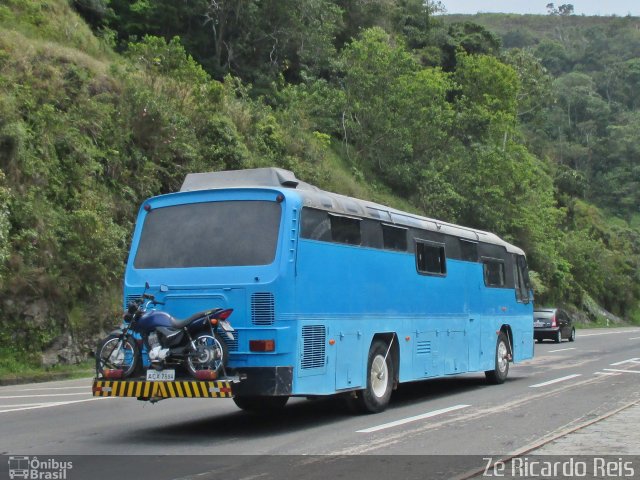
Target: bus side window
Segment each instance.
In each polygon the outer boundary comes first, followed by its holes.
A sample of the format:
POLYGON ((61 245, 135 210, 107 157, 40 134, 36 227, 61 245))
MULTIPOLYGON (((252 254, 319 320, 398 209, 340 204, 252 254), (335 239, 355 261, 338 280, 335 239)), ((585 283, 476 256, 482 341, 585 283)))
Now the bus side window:
POLYGON ((476 262, 478 261, 478 242, 469 241, 464 239, 460 239, 461 259, 465 261, 476 262))
POLYGON ((390 250, 403 251, 407 251, 407 235, 408 231, 407 228, 398 227, 385 224, 382 224, 382 229, 384 248, 390 250))
POLYGON ((483 260, 484 280, 486 287, 503 287, 505 284, 505 272, 504 263, 502 260, 485 258, 483 260))
POLYGON ((521 303, 530 303, 529 286, 529 281, 526 260, 523 256, 516 256, 516 261, 514 267, 514 272, 516 280, 516 284, 515 288, 516 292, 516 300, 521 303))
POLYGON ((362 241, 360 227, 360 221, 359 219, 333 214, 329 214, 329 218, 331 223, 331 240, 334 242, 355 245, 361 245, 362 241))
POLYGON ((302 216, 301 221, 302 225, 301 232, 301 236, 308 239, 331 242, 331 225, 327 211, 318 210, 304 207, 302 211, 302 216))
POLYGON ((445 246, 442 244, 431 242, 416 240, 416 263, 418 272, 422 274, 441 275, 446 275, 446 265, 445 246))

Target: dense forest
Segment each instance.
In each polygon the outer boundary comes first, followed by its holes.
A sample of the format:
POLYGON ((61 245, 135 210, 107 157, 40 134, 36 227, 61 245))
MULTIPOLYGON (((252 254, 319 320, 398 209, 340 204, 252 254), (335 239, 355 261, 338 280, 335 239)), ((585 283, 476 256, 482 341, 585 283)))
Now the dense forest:
POLYGON ((0 4, 0 370, 16 355, 36 363, 75 362, 90 352, 94 335, 117 322, 124 265, 136 210, 145 197, 177 190, 187 172, 278 166, 319 187, 497 233, 527 251, 538 303, 561 303, 593 320, 604 311, 640 324, 640 144, 640 18, 580 17, 558 8, 547 16, 496 15, 446 16, 441 3, 418 0, 72 0, 3 0, 0 4), (52 349, 65 355, 40 356, 52 349))

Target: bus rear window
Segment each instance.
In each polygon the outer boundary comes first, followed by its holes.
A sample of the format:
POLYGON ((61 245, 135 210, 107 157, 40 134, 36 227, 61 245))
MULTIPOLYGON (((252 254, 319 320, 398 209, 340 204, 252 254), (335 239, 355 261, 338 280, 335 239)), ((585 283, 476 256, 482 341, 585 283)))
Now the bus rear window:
POLYGON ((281 214, 281 205, 270 201, 224 201, 178 205, 153 209, 146 216, 133 267, 140 269, 213 267, 232 266, 266 265, 272 263, 275 257, 281 214))

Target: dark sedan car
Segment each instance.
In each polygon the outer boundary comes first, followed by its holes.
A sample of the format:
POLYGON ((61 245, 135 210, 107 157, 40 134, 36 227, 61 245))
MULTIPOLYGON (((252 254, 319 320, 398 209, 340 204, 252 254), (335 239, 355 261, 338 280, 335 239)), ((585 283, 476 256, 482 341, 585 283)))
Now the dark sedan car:
POLYGON ((576 333, 572 318, 567 312, 559 308, 536 308, 534 311, 534 340, 539 341, 546 339, 554 340, 557 344, 565 338, 572 342, 575 340, 576 333))

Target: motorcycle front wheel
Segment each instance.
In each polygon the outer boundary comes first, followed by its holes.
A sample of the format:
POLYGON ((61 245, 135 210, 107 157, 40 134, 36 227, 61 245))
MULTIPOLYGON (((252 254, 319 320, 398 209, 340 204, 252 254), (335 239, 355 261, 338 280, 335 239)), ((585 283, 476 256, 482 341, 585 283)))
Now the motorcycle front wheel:
POLYGON ((228 349, 226 344, 217 332, 213 335, 203 332, 194 338, 194 343, 197 351, 189 353, 187 360, 187 369, 191 375, 195 377, 198 371, 205 370, 220 372, 228 362, 228 349))
POLYGON ((96 370, 99 375, 104 375, 104 369, 117 370, 122 370, 122 378, 126 378, 132 375, 136 370, 138 366, 139 356, 138 348, 136 342, 129 336, 122 338, 121 335, 111 334, 100 342, 96 351, 96 370))

